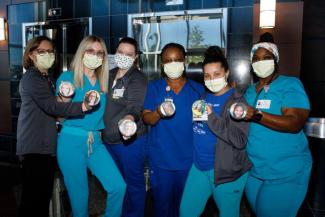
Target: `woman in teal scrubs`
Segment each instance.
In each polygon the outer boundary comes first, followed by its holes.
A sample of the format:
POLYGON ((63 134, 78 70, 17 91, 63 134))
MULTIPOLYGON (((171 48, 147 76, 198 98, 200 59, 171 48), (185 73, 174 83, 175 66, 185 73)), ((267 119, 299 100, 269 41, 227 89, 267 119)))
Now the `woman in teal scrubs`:
MULTIPOLYGON (((90 90, 97 90, 100 94, 100 103, 82 117, 76 118, 68 118, 62 123, 63 127, 59 136, 57 155, 59 166, 63 174, 64 180, 69 196, 74 217, 88 217, 88 184, 87 167, 98 178, 108 195, 105 217, 121 217, 122 206, 126 185, 115 164, 102 142, 100 130, 104 129, 104 124, 103 117, 105 109, 106 94, 108 89, 108 81, 107 52, 105 44, 103 40, 95 36, 88 36, 82 40, 79 46, 71 65, 71 71, 67 71, 62 73, 57 82, 57 88, 64 81, 72 82, 76 89, 71 101, 82 101, 86 93, 90 90)), ((61 99, 66 100, 65 98, 61 96, 61 99)))
POLYGON ((247 119, 252 121, 250 126, 247 149, 249 157, 253 164, 247 183, 245 191, 250 205, 257 217, 295 217, 305 197, 308 185, 310 173, 312 165, 312 161, 307 139, 302 129, 308 117, 310 108, 309 101, 302 84, 297 78, 280 75, 278 71, 279 54, 276 45, 271 42, 261 42, 253 46, 251 54, 252 67, 255 73, 259 78, 258 82, 250 86, 245 93, 245 97, 250 106, 247 113, 247 119))

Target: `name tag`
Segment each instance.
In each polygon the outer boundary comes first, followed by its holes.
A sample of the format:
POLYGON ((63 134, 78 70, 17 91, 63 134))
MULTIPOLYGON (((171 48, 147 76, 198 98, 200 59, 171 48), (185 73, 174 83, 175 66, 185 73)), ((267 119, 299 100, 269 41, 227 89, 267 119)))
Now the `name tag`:
POLYGON ((115 99, 117 99, 123 97, 125 89, 123 88, 121 89, 114 89, 112 97, 115 99))
POLYGON ((271 101, 272 100, 258 100, 256 106, 256 108, 261 109, 270 109, 271 101))

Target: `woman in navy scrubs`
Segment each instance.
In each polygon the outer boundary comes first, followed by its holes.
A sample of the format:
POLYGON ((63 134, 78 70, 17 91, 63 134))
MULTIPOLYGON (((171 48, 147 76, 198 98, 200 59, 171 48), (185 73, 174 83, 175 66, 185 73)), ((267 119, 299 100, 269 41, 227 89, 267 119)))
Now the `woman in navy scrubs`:
POLYGON ((149 83, 144 106, 143 116, 144 122, 152 126, 149 135, 149 155, 150 177, 154 203, 154 217, 171 217, 178 216, 179 210, 180 202, 188 172, 193 161, 193 143, 192 116, 191 107, 194 101, 198 99, 203 91, 203 86, 191 80, 187 79, 184 73, 185 50, 181 45, 173 43, 169 43, 162 49, 161 60, 165 77, 149 83), (174 103, 176 110, 172 116, 172 112, 162 110, 161 104, 164 102, 174 103))

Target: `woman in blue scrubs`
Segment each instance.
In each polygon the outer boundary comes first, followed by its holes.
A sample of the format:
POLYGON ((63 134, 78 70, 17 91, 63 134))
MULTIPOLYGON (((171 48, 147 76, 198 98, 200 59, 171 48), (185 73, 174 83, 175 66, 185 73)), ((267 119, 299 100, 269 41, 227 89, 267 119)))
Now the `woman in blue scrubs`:
POLYGON ((246 103, 242 94, 230 86, 227 81, 229 76, 228 65, 227 61, 219 47, 213 46, 207 49, 203 63, 203 69, 205 85, 210 91, 205 93, 201 99, 207 103, 208 120, 202 121, 196 121, 193 123, 194 141, 194 162, 188 175, 181 203, 180 212, 180 217, 199 217, 202 213, 208 199, 212 195, 218 207, 220 217, 240 217, 240 203, 251 165, 245 150, 247 142, 248 126, 248 122, 238 119, 233 119, 230 115, 229 111, 233 104, 237 103, 242 106, 246 103))
POLYGON ((253 164, 247 183, 245 191, 250 205, 257 217, 295 217, 305 197, 308 185, 310 173, 312 165, 312 161, 307 139, 302 129, 308 117, 310 108, 309 101, 302 84, 297 78, 280 75, 278 70, 279 54, 276 46, 273 41, 258 43, 253 46, 251 54, 252 67, 255 73, 259 78, 258 82, 250 86, 245 93, 245 97, 250 106, 247 113, 247 119, 252 121, 250 126, 247 149, 249 157, 253 164))
MULTIPOLYGON (((100 94, 100 103, 83 117, 71 118, 64 120, 63 125, 58 141, 58 146, 57 155, 59 166, 63 174, 64 180, 69 196, 74 217, 88 217, 88 184, 87 167, 98 178, 108 195, 105 217, 121 217, 122 206, 126 185, 113 160, 102 143, 100 130, 104 129, 104 123, 103 118, 105 107, 106 94, 108 89, 108 81, 107 52, 105 44, 101 38, 94 36, 88 36, 82 40, 78 48, 71 65, 71 71, 67 71, 62 73, 57 82, 58 87, 62 81, 72 82, 76 89, 71 101, 81 101, 86 93, 91 90, 97 90, 100 94)), ((61 99, 66 100, 63 96, 61 99)))
POLYGON ((187 175, 193 161, 193 142, 192 119, 191 107, 194 101, 198 99, 203 91, 203 86, 191 80, 187 79, 184 73, 185 50, 180 44, 171 43, 166 45, 162 50, 161 59, 165 76, 161 79, 149 83, 145 100, 143 115, 143 119, 147 124, 151 125, 151 129, 149 133, 149 162, 151 187, 153 195, 154 205, 154 217, 170 217, 179 216, 179 209, 181 198, 187 175), (176 110, 174 114, 169 110, 163 111, 161 105, 163 102, 175 105, 176 110))

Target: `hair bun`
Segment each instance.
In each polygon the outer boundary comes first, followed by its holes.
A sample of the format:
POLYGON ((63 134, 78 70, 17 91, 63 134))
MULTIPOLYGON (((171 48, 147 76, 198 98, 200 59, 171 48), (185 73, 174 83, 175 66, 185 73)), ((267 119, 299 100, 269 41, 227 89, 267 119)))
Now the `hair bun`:
POLYGON ((264 42, 274 43, 274 39, 272 34, 268 32, 263 33, 261 36, 260 34, 259 43, 264 42))
POLYGON ((222 56, 224 56, 222 49, 218 46, 211 46, 205 51, 204 56, 205 59, 210 58, 218 58, 222 56))

